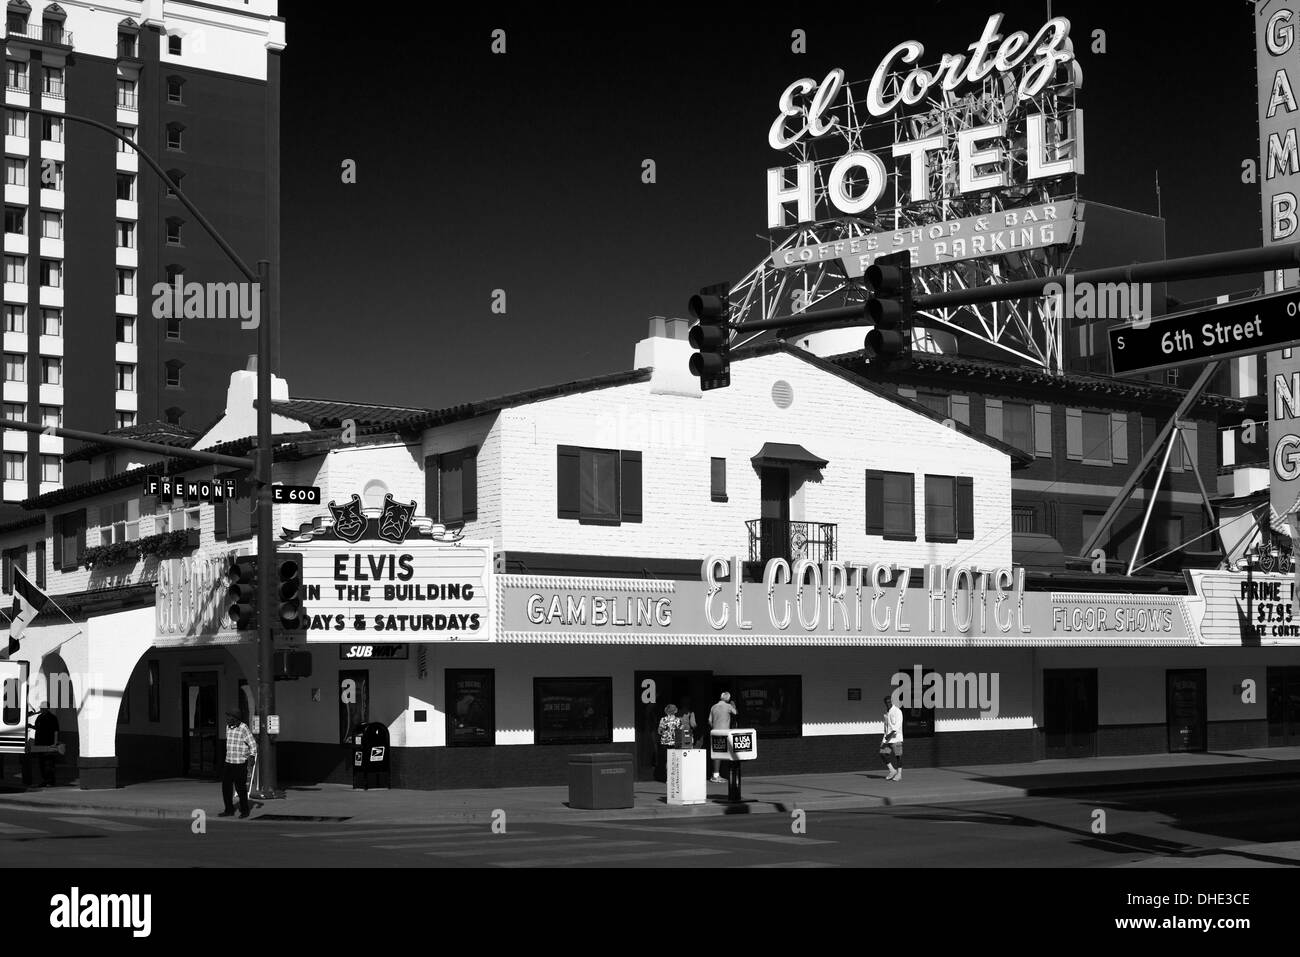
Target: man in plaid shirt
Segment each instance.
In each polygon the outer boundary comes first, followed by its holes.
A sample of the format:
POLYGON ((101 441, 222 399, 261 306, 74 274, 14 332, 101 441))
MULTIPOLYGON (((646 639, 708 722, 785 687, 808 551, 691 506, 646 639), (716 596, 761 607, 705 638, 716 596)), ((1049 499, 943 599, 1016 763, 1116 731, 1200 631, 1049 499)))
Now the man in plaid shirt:
POLYGON ((240 802, 240 819, 249 817, 247 771, 256 759, 257 749, 255 740, 248 726, 244 724, 239 713, 233 710, 227 712, 227 730, 225 756, 222 778, 222 792, 225 808, 219 817, 228 817, 234 815, 232 788, 237 789, 240 802))

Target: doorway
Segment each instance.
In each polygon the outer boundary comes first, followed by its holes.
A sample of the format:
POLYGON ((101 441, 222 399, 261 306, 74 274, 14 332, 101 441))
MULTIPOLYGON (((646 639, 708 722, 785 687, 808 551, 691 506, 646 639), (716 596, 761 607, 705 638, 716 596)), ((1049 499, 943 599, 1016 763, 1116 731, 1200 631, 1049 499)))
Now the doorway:
POLYGON ((1097 673, 1095 669, 1045 669, 1043 673, 1043 689, 1044 725, 1046 758, 1095 757, 1098 718, 1097 699, 1097 673))
POLYGON ((694 713, 697 741, 702 741, 708 730, 708 712, 713 703, 711 699, 713 674, 709 671, 635 671, 634 676, 634 713, 637 717, 635 730, 636 750, 636 772, 638 780, 655 780, 658 752, 658 726, 667 705, 671 703, 677 706, 680 715, 688 710, 694 713))
POLYGON ((1180 752, 1202 752, 1206 750, 1207 713, 1206 708, 1206 670, 1167 670, 1167 721, 1168 749, 1171 753, 1180 752))
POLYGON ((1269 667, 1266 672, 1267 698, 1268 744, 1272 747, 1300 745, 1300 667, 1269 667))
POLYGON ((773 558, 791 559, 791 544, 789 524, 790 516, 790 474, 788 469, 776 467, 761 467, 760 474, 761 508, 760 523, 760 559, 764 565, 773 558))
POLYGON ((217 747, 220 722, 217 672, 188 672, 182 674, 181 698, 183 713, 183 775, 197 777, 216 777, 219 769, 217 747))

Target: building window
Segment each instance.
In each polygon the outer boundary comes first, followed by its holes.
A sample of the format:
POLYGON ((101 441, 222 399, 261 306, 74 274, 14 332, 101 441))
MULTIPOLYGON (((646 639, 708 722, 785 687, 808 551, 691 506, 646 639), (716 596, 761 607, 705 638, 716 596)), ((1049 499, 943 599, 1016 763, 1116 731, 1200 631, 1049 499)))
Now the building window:
POLYGON ((10 353, 5 353, 5 381, 14 382, 26 382, 26 356, 10 353))
POLYGON ((43 114, 42 119, 42 140, 47 142, 60 143, 64 142, 64 122, 62 117, 51 114, 43 114))
POLYGON ((166 241, 168 245, 178 246, 182 245, 181 232, 183 221, 177 218, 169 218, 166 222, 166 241))
POLYGON ((1035 451, 1034 410, 1032 405, 1005 401, 1002 405, 1003 425, 1003 441, 1014 447, 1031 453, 1035 451))
POLYGON ((24 92, 28 90, 28 65, 26 61, 6 60, 6 88, 24 92))
POLYGON ((166 362, 166 386, 172 388, 181 388, 181 369, 184 365, 184 362, 177 360, 170 360, 166 362))
POLYGON ((42 373, 42 383, 48 385, 62 385, 62 359, 57 357, 41 357, 42 373))
POLYGON ((26 481, 25 467, 26 456, 22 453, 4 452, 5 479, 9 481, 26 481))
POLYGON ((41 310, 42 316, 42 335, 60 337, 62 336, 62 310, 55 308, 44 308, 41 310))
POLYGON ((178 77, 173 76, 167 78, 166 85, 168 102, 172 104, 183 104, 184 100, 183 94, 184 86, 184 80, 178 77))
POLYGON ((117 106, 124 109, 132 110, 136 110, 136 81, 129 79, 117 78, 117 106))
POLYGON ((82 509, 54 517, 54 550, 53 563, 55 568, 66 571, 77 568, 82 562, 86 545, 86 511, 82 509))
POLYGON ((139 499, 132 499, 109 506, 104 506, 99 509, 99 538, 101 546, 124 541, 133 541, 139 539, 139 499))
POLYGON ((934 412, 944 419, 948 419, 951 415, 949 396, 945 393, 926 391, 918 391, 915 397, 915 401, 934 412))
POLYGON ((40 285, 53 288, 62 288, 63 264, 61 260, 41 259, 40 264, 40 285))
POLYGON ((5 263, 5 283, 27 284, 26 270, 26 256, 5 255, 4 259, 5 263))
POLYGON ((126 412, 118 411, 115 415, 115 429, 123 429, 133 427, 136 423, 136 412, 126 412))
POLYGON ((577 520, 583 523, 616 525, 621 522, 638 523, 642 520, 642 454, 638 451, 621 451, 558 446, 558 514, 561 519, 577 520))
MULTIPOLYGON (((214 536, 217 540, 239 541, 254 536, 258 526, 258 511, 247 471, 242 470, 216 475, 217 480, 234 479, 236 486, 235 498, 216 504, 213 510, 214 536)), ((180 413, 178 408, 167 409, 169 417, 173 412, 180 413)))
POLYGON ((136 197, 135 190, 135 186, 136 178, 135 174, 118 172, 116 175, 116 199, 123 201, 134 201, 136 197))
MULTIPOLYGON (((137 143, 137 128, 133 126, 119 125, 116 131, 131 144, 137 143)), ((125 142, 117 140, 117 151, 123 153, 131 153, 136 151, 125 142)))
POLYGON ((26 576, 27 572, 27 548, 26 545, 4 550, 3 555, 3 569, 2 582, 5 593, 12 594, 14 581, 14 570, 16 569, 26 576))
POLYGON ((5 135, 25 138, 27 134, 27 112, 11 109, 5 109, 5 135))
POLYGON ((6 157, 6 185, 27 186, 27 163, 25 159, 6 157))
POLYGON ((118 315, 116 318, 116 341, 119 343, 129 344, 135 342, 135 317, 131 316, 118 315))
POLYGON ((26 307, 17 305, 5 305, 4 310, 4 331, 21 333, 26 331, 26 307))
POLYGON ((183 137, 184 125, 177 123, 169 123, 166 128, 166 148, 175 151, 181 151, 183 148, 183 137))
POLYGON ((64 97, 64 70, 60 67, 43 66, 42 71, 42 90, 43 94, 55 97, 64 97))
POLYGON ((956 509, 955 478, 950 477, 926 475, 925 480, 925 521, 927 541, 956 541, 956 509))
POLYGON ((177 56, 182 55, 182 36, 172 34, 168 38, 168 51, 170 55, 177 56))
POLYGON ((136 224, 128 221, 117 221, 116 230, 118 248, 135 248, 136 244, 136 224))
POLYGON ((42 211, 41 216, 42 238, 61 241, 63 237, 63 213, 55 211, 42 211))
POLYGON ((447 723, 446 742, 447 746, 489 746, 495 743, 494 669, 446 669, 446 690, 447 723))
POLYGON ((23 207, 5 206, 5 232, 9 234, 24 235, 25 231, 26 210, 23 207))
POLYGON ((119 32, 117 43, 117 56, 119 59, 124 58, 137 58, 137 35, 130 32, 119 32))
POLYGON ((116 366, 116 387, 118 391, 124 391, 131 392, 135 391, 135 364, 118 363, 116 366))
POLYGON ((62 428, 63 424, 63 414, 61 406, 40 405, 41 425, 46 428, 52 427, 57 428, 62 428))
POLYGON ((13 403, 7 402, 3 404, 3 416, 5 420, 9 421, 26 422, 26 408, 24 403, 13 403))
POLYGON ((185 412, 184 408, 173 406, 165 410, 165 419, 167 423, 179 425, 185 412))
POLYGON ((760 739, 774 737, 799 737, 802 733, 802 681, 799 675, 779 676, 714 676, 713 681, 714 692, 710 700, 716 700, 723 691, 729 691, 738 714, 732 718, 732 727, 753 728, 759 731, 760 739))
POLYGON ((171 340, 181 340, 181 331, 180 327, 181 321, 180 317, 170 316, 166 320, 166 339, 171 340))
POLYGON ((1090 464, 1112 465, 1111 426, 1110 414, 1084 411, 1082 417, 1083 461, 1090 464))
POLYGON ((1031 506, 1012 506, 1012 533, 1037 533, 1036 510, 1031 506))
POLYGON ((62 479, 62 460, 60 455, 41 455, 41 482, 46 483, 60 483, 62 479))
POLYGON ((901 540, 914 540, 916 536, 915 525, 914 476, 910 473, 867 470, 866 475, 866 534, 901 540))
POLYGON ((612 680, 607 677, 586 678, 534 678, 534 717, 535 743, 539 745, 555 744, 562 745, 612 743, 612 680))
POLYGON ((426 508, 431 517, 445 524, 460 524, 477 519, 477 448, 467 448, 461 450, 430 456, 425 460, 426 478, 426 508))
POLYGON ((710 471, 710 496, 712 502, 728 502, 726 478, 726 457, 712 457, 710 471))
MULTIPOLYGON (((167 176, 170 181, 175 184, 177 189, 181 189, 185 174, 178 170, 167 170, 167 176)), ((166 187, 166 192, 169 197, 175 197, 176 193, 169 183, 166 187)))
POLYGON ((135 270, 128 268, 118 268, 116 271, 117 285, 117 295, 131 296, 135 295, 135 270))

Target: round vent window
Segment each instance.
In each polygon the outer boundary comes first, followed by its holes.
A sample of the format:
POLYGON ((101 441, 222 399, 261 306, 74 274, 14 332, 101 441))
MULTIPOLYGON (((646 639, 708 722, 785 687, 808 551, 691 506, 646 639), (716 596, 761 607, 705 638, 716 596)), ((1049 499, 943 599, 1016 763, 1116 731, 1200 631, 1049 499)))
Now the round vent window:
POLYGON ((787 409, 793 404, 793 387, 786 381, 780 380, 773 384, 771 395, 774 403, 779 409, 787 409))
POLYGON ((372 480, 365 485, 362 493, 363 505, 367 507, 383 507, 385 495, 389 492, 388 486, 380 480, 372 480))

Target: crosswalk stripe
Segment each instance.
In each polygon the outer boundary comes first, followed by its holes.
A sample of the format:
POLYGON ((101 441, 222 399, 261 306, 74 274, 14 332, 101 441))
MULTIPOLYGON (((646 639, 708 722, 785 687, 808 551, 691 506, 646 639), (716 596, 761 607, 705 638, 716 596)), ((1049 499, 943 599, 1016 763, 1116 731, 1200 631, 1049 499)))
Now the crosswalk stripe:
MULTIPOLYGON (((567 846, 574 837, 520 837, 520 839, 503 842, 493 848, 475 848, 471 850, 427 850, 428 857, 477 857, 483 854, 514 854, 512 848, 517 844, 527 844, 537 842, 567 846)), ((601 848, 643 848, 654 845, 654 841, 609 841, 601 848)), ((590 841, 590 835, 577 835, 577 837, 587 837, 590 841)))
POLYGON ((120 832, 149 830, 148 827, 116 821, 91 817, 61 817, 52 819, 63 823, 83 825, 108 831, 120 832))
POLYGON ((773 843, 813 845, 838 843, 833 841, 814 839, 806 836, 793 834, 769 834, 758 832, 748 832, 709 828, 670 828, 630 825, 610 823, 584 824, 585 827, 628 830, 654 831, 667 837, 678 834, 683 834, 739 840, 747 840, 773 843))
POLYGON ((742 866, 749 868, 810 868, 839 867, 840 865, 828 862, 810 861, 793 861, 789 862, 774 862, 745 865, 742 866))
MULTIPOLYGON (((502 867, 517 867, 521 868, 540 867, 550 868, 575 866, 585 864, 599 864, 629 860, 647 860, 646 851, 620 854, 596 854, 558 858, 531 860, 493 862, 493 866, 502 867)), ((672 857, 697 857, 718 855, 728 853, 723 850, 711 848, 691 848, 656 851, 648 856, 655 860, 672 857)))
MULTIPOLYGON (((478 838, 468 842, 460 840, 470 836, 463 833, 444 832, 438 833, 391 834, 362 836, 334 837, 323 839, 327 843, 335 843, 354 844, 368 842, 375 840, 390 840, 399 836, 410 838, 401 844, 387 845, 374 845, 389 847, 437 846, 453 840, 458 843, 487 842, 498 840, 503 836, 478 838)), ((474 829, 473 835, 486 833, 481 829, 474 829)), ((509 832, 521 835, 533 833, 527 831, 509 832)))
POLYGON ((15 835, 22 834, 42 834, 47 832, 39 829, 1 822, 0 823, 0 835, 11 834, 15 835))
POLYGON ((331 830, 329 837, 323 837, 320 829, 304 831, 284 832, 279 836, 290 838, 310 838, 316 840, 352 840, 413 835, 417 836, 426 835, 483 832, 488 825, 475 826, 434 826, 395 828, 383 828, 371 829, 350 827, 331 830))
POLYGON ((430 841, 426 840, 412 841, 402 844, 378 844, 372 845, 381 850, 403 850, 419 848, 444 848, 449 844, 453 844, 459 848, 469 848, 463 853, 468 854, 482 853, 472 848, 493 848, 505 844, 533 844, 539 841, 557 841, 562 842, 576 840, 594 840, 590 833, 578 833, 578 835, 561 835, 557 837, 517 837, 533 831, 512 831, 508 833, 501 833, 494 837, 479 837, 473 840, 430 841))

